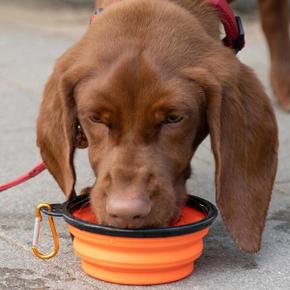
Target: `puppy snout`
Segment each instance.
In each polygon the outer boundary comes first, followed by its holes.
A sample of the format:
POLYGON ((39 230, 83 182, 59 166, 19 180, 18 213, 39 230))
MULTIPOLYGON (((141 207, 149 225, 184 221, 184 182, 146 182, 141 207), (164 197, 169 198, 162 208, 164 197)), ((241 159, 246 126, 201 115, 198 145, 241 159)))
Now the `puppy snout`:
POLYGON ((126 228, 135 228, 142 227, 143 223, 145 219, 149 214, 151 210, 151 206, 149 200, 138 198, 132 199, 128 199, 108 198, 106 208, 107 213, 110 217, 111 223, 114 226, 126 228))

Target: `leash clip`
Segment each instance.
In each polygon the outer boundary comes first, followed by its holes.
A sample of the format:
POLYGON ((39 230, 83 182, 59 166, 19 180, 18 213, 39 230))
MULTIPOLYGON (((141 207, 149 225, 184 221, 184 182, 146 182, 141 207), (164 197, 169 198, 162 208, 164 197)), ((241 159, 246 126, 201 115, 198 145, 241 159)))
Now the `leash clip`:
POLYGON ((59 249, 59 242, 57 233, 53 218, 52 216, 48 216, 48 219, 53 239, 54 245, 53 250, 49 253, 45 254, 40 252, 38 248, 39 237, 40 231, 40 223, 42 220, 42 216, 41 211, 42 209, 46 209, 49 213, 52 209, 51 205, 45 203, 43 204, 39 204, 36 209, 36 215, 34 229, 33 239, 32 246, 32 250, 35 256, 39 258, 44 260, 49 259, 53 257, 58 253, 59 249))

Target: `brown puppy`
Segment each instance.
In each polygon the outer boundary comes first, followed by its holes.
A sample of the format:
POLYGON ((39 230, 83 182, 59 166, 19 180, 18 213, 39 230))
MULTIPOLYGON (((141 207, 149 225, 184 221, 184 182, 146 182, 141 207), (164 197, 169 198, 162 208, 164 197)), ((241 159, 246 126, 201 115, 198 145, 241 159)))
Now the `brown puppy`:
POLYGON ((231 50, 222 45, 219 35, 219 20, 216 12, 206 1, 127 0, 108 6, 96 19, 82 39, 60 58, 46 86, 38 120, 37 137, 43 160, 68 198, 73 194, 76 175, 73 165, 74 149, 88 145, 89 159, 96 176, 96 181, 91 190, 91 203, 100 223, 113 226, 134 228, 164 226, 177 217, 186 197, 185 181, 190 177, 190 161, 198 146, 209 133, 216 164, 216 197, 223 219, 235 242, 245 251, 254 252, 259 249, 277 165, 277 130, 275 118, 268 99, 259 81, 248 67, 240 63, 231 50))

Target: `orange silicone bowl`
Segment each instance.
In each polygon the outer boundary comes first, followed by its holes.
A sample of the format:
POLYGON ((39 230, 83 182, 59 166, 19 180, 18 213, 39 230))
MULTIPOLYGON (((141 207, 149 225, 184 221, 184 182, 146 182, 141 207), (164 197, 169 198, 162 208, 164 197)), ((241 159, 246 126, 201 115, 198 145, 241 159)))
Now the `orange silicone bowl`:
POLYGON ((217 211, 214 205, 207 201, 198 197, 193 196, 189 196, 187 204, 183 209, 179 221, 171 226, 165 228, 151 229, 125 229, 103 226, 98 225, 96 219, 89 206, 89 197, 85 195, 79 196, 73 200, 65 203, 62 209, 62 214, 68 225, 70 233, 74 236, 73 245, 76 255, 80 257, 83 270, 92 277, 102 280, 115 283, 133 285, 149 285, 165 283, 179 280, 191 274, 194 268, 194 261, 202 254, 203 248, 203 238, 208 232, 208 228, 217 216, 217 211))

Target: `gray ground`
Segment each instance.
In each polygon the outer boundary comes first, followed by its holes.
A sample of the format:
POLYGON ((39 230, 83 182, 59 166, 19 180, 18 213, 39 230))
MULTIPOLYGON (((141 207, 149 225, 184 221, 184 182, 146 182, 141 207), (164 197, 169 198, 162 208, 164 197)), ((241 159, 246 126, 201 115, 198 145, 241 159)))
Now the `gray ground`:
MULTIPOLYGON (((27 170, 40 160, 39 154, 35 144, 35 121, 44 83, 51 71, 54 60, 72 44, 86 29, 89 11, 50 10, 46 11, 9 6, 0 1, 0 66, 0 106, 1 110, 0 121, 1 132, 0 155, 0 183, 11 179, 27 170)), ((275 108, 280 128, 280 164, 264 237, 263 249, 257 255, 253 256, 240 252, 226 233, 220 218, 213 226, 206 240, 205 251, 201 259, 197 262, 196 269, 192 275, 182 281, 156 287, 158 289, 290 289, 290 132, 290 116, 275 108)), ((1 193, 0 206, 0 289, 130 289, 127 287, 101 282, 88 277, 81 270, 78 258, 73 255, 70 238, 63 221, 57 221, 57 229, 59 233, 61 249, 58 256, 49 261, 42 261, 34 257, 31 251, 31 245, 35 206, 41 202, 60 202, 64 199, 51 176, 46 172, 38 177, 14 189, 1 193)), ((213 161, 208 140, 201 146, 193 163, 194 175, 188 184, 189 191, 214 201, 213 161)), ((266 48, 257 21, 247 20, 248 46, 239 56, 243 61, 254 67, 270 94, 267 76, 268 63, 266 48)), ((86 152, 78 152, 77 161, 80 180, 78 187, 87 184, 93 179, 87 165, 86 152)), ((43 224, 41 236, 44 249, 49 249, 51 241, 47 225, 43 224)), ((129 287, 138 289, 142 287, 129 287)))

